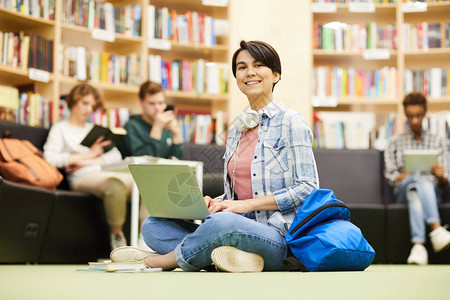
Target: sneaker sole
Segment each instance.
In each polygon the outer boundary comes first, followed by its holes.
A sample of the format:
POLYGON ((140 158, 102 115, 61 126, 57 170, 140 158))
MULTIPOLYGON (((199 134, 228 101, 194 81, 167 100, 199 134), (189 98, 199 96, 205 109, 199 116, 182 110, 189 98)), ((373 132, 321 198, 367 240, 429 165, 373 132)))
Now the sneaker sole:
POLYGON ((450 248, 450 243, 445 246, 439 249, 434 249, 434 246, 433 249, 435 253, 440 252, 446 250, 450 248))
POLYGON ((250 272, 261 272, 264 267, 264 260, 262 256, 258 254, 243 251, 231 246, 222 246, 217 248, 212 251, 211 256, 212 261, 217 268, 222 271, 235 273, 250 272))
POLYGON ((143 261, 143 260, 146 256, 153 255, 159 255, 155 252, 151 252, 147 251, 134 247, 128 246, 124 246, 126 247, 122 247, 114 249, 110 254, 110 257, 111 261, 116 262, 126 262, 143 261), (114 260, 115 253, 117 254, 118 251, 123 251, 126 250, 132 250, 140 253, 144 257, 140 260, 134 259, 118 259, 121 257, 117 258, 117 256, 114 260))

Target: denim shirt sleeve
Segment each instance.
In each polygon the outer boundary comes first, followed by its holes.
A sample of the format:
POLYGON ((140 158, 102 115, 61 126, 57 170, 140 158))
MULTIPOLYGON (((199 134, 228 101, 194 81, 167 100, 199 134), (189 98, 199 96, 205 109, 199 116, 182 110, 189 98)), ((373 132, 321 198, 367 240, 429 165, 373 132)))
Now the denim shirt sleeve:
POLYGON ((290 211, 297 211, 306 197, 315 189, 319 186, 316 164, 312 149, 312 134, 303 118, 298 114, 292 111, 288 110, 285 115, 282 122, 282 135, 286 137, 288 150, 289 164, 289 172, 292 177, 292 184, 284 188, 273 191, 273 195, 280 211, 283 213, 290 211))

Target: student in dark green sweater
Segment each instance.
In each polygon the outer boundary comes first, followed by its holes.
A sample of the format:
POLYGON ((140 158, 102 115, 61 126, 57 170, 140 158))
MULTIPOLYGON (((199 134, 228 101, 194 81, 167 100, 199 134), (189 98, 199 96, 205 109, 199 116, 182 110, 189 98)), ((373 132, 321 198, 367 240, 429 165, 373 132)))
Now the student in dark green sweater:
POLYGON ((158 157, 183 159, 183 151, 181 143, 181 131, 177 123, 176 116, 173 110, 165 111, 167 106, 162 86, 156 82, 146 81, 141 85, 139 93, 140 102, 142 110, 142 114, 133 115, 125 125, 127 132, 124 142, 128 156, 137 156, 148 155, 158 157))

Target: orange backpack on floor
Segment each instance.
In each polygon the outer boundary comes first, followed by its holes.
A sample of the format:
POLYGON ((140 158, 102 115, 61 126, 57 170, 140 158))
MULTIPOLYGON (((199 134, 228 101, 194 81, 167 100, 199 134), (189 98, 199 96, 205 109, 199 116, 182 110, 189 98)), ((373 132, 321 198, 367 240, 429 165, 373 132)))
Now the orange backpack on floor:
POLYGON ((52 165, 45 160, 39 151, 30 141, 8 138, 2 138, 0 141, 0 174, 4 179, 20 183, 24 183, 51 189, 55 189, 59 185, 63 178, 63 175, 52 165))

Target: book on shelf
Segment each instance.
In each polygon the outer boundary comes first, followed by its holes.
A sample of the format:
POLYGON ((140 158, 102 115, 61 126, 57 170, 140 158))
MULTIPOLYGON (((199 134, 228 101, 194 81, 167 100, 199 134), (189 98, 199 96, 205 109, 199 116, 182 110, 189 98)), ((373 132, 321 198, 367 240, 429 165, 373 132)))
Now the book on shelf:
POLYGON ((349 24, 341 22, 331 22, 333 23, 321 24, 313 24, 312 41, 313 49, 332 50, 339 52, 344 51, 351 51, 355 52, 367 49, 388 49, 392 50, 397 48, 397 29, 395 24, 378 24, 374 22, 370 22, 366 24, 349 24))
POLYGON ((182 13, 173 9, 168 9, 167 7, 157 8, 153 5, 148 5, 147 10, 148 19, 147 26, 147 34, 149 40, 160 39, 165 40, 169 40, 183 44, 190 44, 210 46, 216 45, 218 36, 226 35, 228 33, 223 30, 224 24, 226 28, 228 20, 217 19, 200 12, 192 11, 187 11, 182 13), (215 25, 216 20, 221 24, 216 31, 215 29, 215 25))
POLYGON ((162 59, 160 55, 149 55, 149 79, 162 84, 163 88, 167 90, 190 92, 194 91, 199 94, 207 93, 214 95, 227 93, 228 77, 228 64, 217 62, 208 62, 203 59, 189 61, 185 58, 170 60, 162 59))
POLYGON ((126 35, 127 36, 140 36, 141 27, 142 9, 140 5, 129 4, 124 6, 115 6, 111 3, 100 1, 83 0, 81 1, 69 0, 63 2, 62 17, 63 22, 72 25, 85 27, 91 29, 99 29, 126 35))
POLYGON ((433 134, 446 138, 450 138, 450 111, 442 111, 438 112, 429 112, 425 117, 423 124, 424 129, 428 130, 433 134))
POLYGON ((343 98, 347 97, 352 98, 388 98, 395 99, 398 87, 397 72, 396 68, 386 66, 378 70, 366 71, 357 70, 353 67, 347 68, 327 66, 321 66, 314 69, 312 74, 313 90, 313 97, 332 97, 343 98))
POLYGON ((19 109, 19 92, 16 87, 0 85, 0 120, 12 122, 16 122, 18 107, 19 109))
POLYGON ((224 112, 219 110, 215 112, 212 116, 209 111, 178 109, 177 119, 180 127, 181 128, 182 142, 188 142, 198 144, 209 144, 214 143, 218 145, 224 145, 226 141, 226 124, 224 123, 226 116, 224 112))
POLYGON ((406 23, 402 24, 403 34, 403 50, 410 51, 426 51, 432 48, 444 48, 448 43, 448 31, 446 35, 445 31, 448 26, 449 22, 422 22, 420 23, 406 23))
POLYGON ((313 128, 317 146, 321 148, 330 149, 369 149, 371 146, 376 122, 374 113, 364 112, 317 112, 313 115, 315 120, 313 128))
POLYGON ((102 82, 116 84, 138 85, 141 79, 142 72, 139 68, 141 59, 135 52, 128 55, 118 55, 105 52, 100 52, 93 50, 88 50, 84 47, 78 46, 61 46, 59 53, 59 59, 62 63, 60 65, 60 72, 65 76, 69 76, 81 80, 90 80, 94 82, 102 82))
MULTIPOLYGON (((90 117, 89 121, 100 126, 107 127, 112 129, 117 128, 122 128, 126 123, 129 119, 131 113, 130 113, 129 109, 125 108, 107 108, 103 109, 99 109, 92 113, 90 117)), ((64 104, 60 109, 62 109, 65 111, 60 111, 60 119, 64 120, 67 117, 62 118, 63 115, 68 117, 67 109, 67 105, 64 100, 59 102, 64 104)))
POLYGON ((437 98, 442 97, 446 97, 450 96, 450 67, 436 67, 422 70, 405 69, 404 76, 404 90, 405 94, 409 93, 413 91, 417 91, 422 93, 426 96, 437 98))
POLYGON ((22 14, 32 16, 38 18, 42 18, 51 20, 55 20, 55 0, 40 0, 42 1, 34 0, 26 0, 22 1, 0 1, 0 7, 6 9, 12 10, 22 14))

